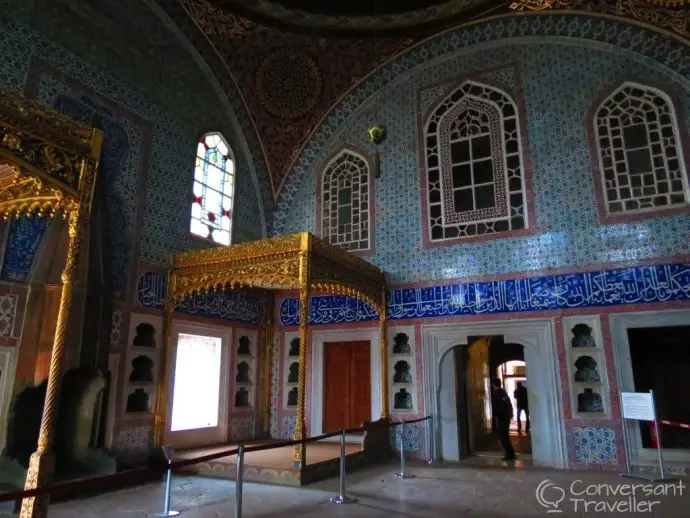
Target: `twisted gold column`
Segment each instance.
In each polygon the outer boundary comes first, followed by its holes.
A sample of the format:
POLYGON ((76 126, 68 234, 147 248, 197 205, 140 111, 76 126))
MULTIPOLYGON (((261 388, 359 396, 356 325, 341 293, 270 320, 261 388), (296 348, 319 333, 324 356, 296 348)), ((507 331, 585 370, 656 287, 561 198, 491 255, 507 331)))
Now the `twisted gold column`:
MULTIPOLYGON (((25 483, 25 489, 34 489, 44 484, 46 478, 52 474, 54 461, 51 449, 54 437, 62 375, 62 366, 65 353, 65 337, 72 303, 73 279, 78 259, 81 242, 83 208, 79 208, 69 213, 68 220, 68 250, 66 264, 61 275, 62 290, 52 351, 45 400, 39 433, 37 449, 31 456, 25 483)), ((23 499, 19 518, 42 518, 46 516, 49 499, 48 495, 43 495, 23 499)))
MULTIPOLYGON (((168 394, 169 389, 168 372, 170 354, 172 349, 172 322, 175 306, 168 296, 165 305, 161 344, 162 344, 160 357, 155 409, 153 445, 159 447, 164 445, 167 426, 168 394)), ((171 281, 169 277, 168 284, 169 286, 171 281)))
POLYGON ((387 290, 385 285, 382 290, 381 301, 381 306, 379 314, 381 347, 380 346, 381 362, 381 418, 387 418, 389 415, 389 379, 388 356, 388 332, 387 325, 388 321, 387 314, 387 290))
POLYGON ((263 419, 263 429, 265 437, 270 437, 271 397, 271 370, 274 336, 274 322, 275 300, 274 294, 268 291, 266 300, 264 324, 264 353, 262 371, 262 381, 263 419))
MULTIPOLYGON (((305 435, 305 397, 306 383, 305 372, 309 308, 309 299, 311 283, 309 252, 311 244, 309 233, 303 233, 301 246, 302 250, 299 257, 299 298, 300 302, 299 315, 299 338, 300 342, 299 351, 298 384, 298 402, 295 432, 295 440, 302 440, 305 435)), ((306 464, 306 446, 299 444, 294 446, 294 461, 301 467, 306 464)))

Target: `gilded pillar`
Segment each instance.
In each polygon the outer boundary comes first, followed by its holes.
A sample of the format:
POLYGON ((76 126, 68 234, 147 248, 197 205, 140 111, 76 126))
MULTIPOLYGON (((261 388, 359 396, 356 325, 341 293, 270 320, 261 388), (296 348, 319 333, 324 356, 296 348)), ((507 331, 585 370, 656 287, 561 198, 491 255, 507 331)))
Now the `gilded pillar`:
POLYGON ((387 305, 387 290, 384 284, 381 297, 381 308, 379 314, 380 330, 381 348, 380 346, 381 362, 381 418, 389 418, 389 378, 388 355, 388 328, 387 305))
MULTIPOLYGON (((295 432, 295 440, 302 440, 305 436, 305 403, 306 379, 305 374, 308 333, 309 300, 311 284, 309 257, 311 244, 311 235, 303 232, 302 236, 301 251, 299 257, 299 338, 300 342, 299 351, 298 384, 298 402, 295 432)), ((294 447, 294 461, 303 467, 306 463, 306 447, 299 444, 294 447)))
POLYGON ((168 295, 166 299, 161 340, 161 353, 159 363, 159 370, 156 395, 153 445, 159 447, 165 445, 165 438, 167 427, 168 393, 170 386, 168 377, 170 358, 172 347, 172 321, 175 309, 175 305, 170 296, 172 280, 169 275, 168 282, 168 295))
POLYGON ((264 351, 262 367, 262 391, 263 413, 263 432, 265 437, 270 437, 271 397, 271 371, 274 336, 274 324, 275 298, 273 292, 267 292, 265 310, 264 327, 263 331, 264 345, 264 351))
MULTIPOLYGON (((77 208, 68 214, 68 250, 66 264, 61 275, 62 287, 55 334, 50 362, 46 393, 38 439, 37 450, 31 455, 24 489, 34 489, 45 483, 45 479, 53 473, 52 443, 54 438, 62 376, 62 366, 65 355, 65 339, 72 302, 74 276, 81 244, 81 235, 84 231, 86 220, 83 216, 87 211, 83 208, 77 208)), ((23 499, 19 518, 42 518, 46 516, 49 499, 47 494, 23 499)))

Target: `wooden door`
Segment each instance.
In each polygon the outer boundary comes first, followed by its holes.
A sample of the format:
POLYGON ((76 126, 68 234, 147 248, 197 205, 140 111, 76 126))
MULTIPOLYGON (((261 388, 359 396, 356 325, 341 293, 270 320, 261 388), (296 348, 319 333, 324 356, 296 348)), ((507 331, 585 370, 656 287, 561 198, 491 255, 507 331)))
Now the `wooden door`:
POLYGON ((363 422, 371 420, 371 375, 370 354, 371 348, 369 342, 351 342, 350 371, 350 414, 348 427, 353 428, 361 426, 363 422))
POLYGON ((324 390, 323 429, 325 433, 346 428, 352 428, 361 426, 362 422, 371 418, 371 395, 370 342, 338 342, 338 343, 324 343, 324 390))

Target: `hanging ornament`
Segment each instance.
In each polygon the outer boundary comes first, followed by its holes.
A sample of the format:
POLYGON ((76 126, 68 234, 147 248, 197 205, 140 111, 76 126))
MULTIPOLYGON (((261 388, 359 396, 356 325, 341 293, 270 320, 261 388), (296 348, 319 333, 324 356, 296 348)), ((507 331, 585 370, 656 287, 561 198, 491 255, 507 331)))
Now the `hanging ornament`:
POLYGON ((373 160, 373 170, 375 178, 380 178, 381 173, 380 168, 380 164, 379 145, 383 143, 387 137, 387 129, 385 125, 376 123, 367 130, 369 140, 375 145, 375 150, 373 160))

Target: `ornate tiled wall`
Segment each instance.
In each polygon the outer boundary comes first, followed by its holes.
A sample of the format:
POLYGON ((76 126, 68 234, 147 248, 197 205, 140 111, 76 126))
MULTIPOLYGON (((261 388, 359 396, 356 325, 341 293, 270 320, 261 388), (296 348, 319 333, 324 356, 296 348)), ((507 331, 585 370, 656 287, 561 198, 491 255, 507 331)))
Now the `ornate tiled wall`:
MULTIPOLYGON (((643 222, 602 227, 598 220, 585 115, 599 94, 622 77, 664 85, 683 102, 678 111, 690 122, 690 81, 662 65, 634 53, 596 44, 553 38, 538 42, 524 40, 450 51, 388 84, 378 96, 379 122, 388 125, 388 139, 380 148, 382 175, 376 182, 376 255, 368 259, 387 270, 393 283, 446 279, 557 268, 574 268, 586 265, 678 255, 690 252, 690 218, 683 216, 651 219, 643 222), (422 225, 417 142, 417 95, 426 88, 447 80, 461 78, 468 74, 508 83, 508 87, 522 87, 532 167, 536 228, 536 235, 422 249, 422 225)), ((366 129, 373 122, 371 101, 356 106, 353 99, 338 112, 339 124, 329 139, 314 145, 311 166, 294 190, 293 202, 276 216, 281 232, 315 228, 316 167, 345 143, 369 150, 366 129)))
MULTIPOLYGON (((72 116, 101 126, 105 136, 101 173, 113 180, 105 185, 108 196, 107 215, 114 244, 112 248, 113 280, 117 292, 111 334, 111 346, 116 353, 126 339, 130 308, 135 301, 136 281, 135 269, 138 259, 153 265, 166 265, 171 252, 206 245, 190 236, 188 217, 194 157, 199 128, 207 129, 205 120, 197 120, 198 128, 182 122, 149 100, 145 94, 131 87, 98 66, 93 66, 68 51, 33 33, 24 25, 9 20, 3 11, 0 16, 0 88, 35 97, 58 108, 72 116)), ((7 240, 7 250, 3 250, 2 278, 21 282, 28 278, 46 223, 26 221, 12 223, 7 240)), ((261 210, 254 183, 248 172, 239 168, 235 211, 237 236, 245 240, 262 236, 261 210)), ((188 301, 187 312, 212 318, 232 319, 239 313, 246 313, 245 320, 261 319, 261 304, 253 304, 233 295, 227 300, 223 297, 188 301)), ((139 451, 151 433, 148 422, 135 426, 115 426, 114 448, 121 457, 129 450, 139 451)), ((17 299, 17 315, 23 312, 26 297, 17 299)), ((18 342, 20 334, 0 338, 18 342)), ((5 315, 2 302, 0 298, 0 321, 5 315)))
MULTIPOLYGON (((142 94, 94 67, 89 66, 70 53, 31 33, 21 25, 4 25, 0 40, 0 54, 3 58, 0 68, 0 87, 20 92, 24 91, 26 81, 37 59, 49 61, 53 67, 83 85, 83 89, 104 97, 118 106, 137 114, 152 124, 153 132, 146 197, 143 230, 140 251, 141 260, 153 264, 166 264, 169 253, 200 245, 189 234, 187 217, 194 157, 198 130, 178 121, 151 102, 142 94)), ((260 213, 257 196, 250 178, 243 179, 239 170, 237 190, 238 205, 235 210, 236 225, 257 237, 261 235, 260 222, 256 221, 256 215, 260 213)), ((39 86, 39 97, 48 103, 53 95, 64 91, 64 87, 46 78, 39 86)), ((129 131, 129 146, 138 147, 141 136, 129 131)), ((127 214, 135 209, 130 200, 125 199, 123 208, 127 214)), ((134 167, 130 174, 142 173, 134 167)))

